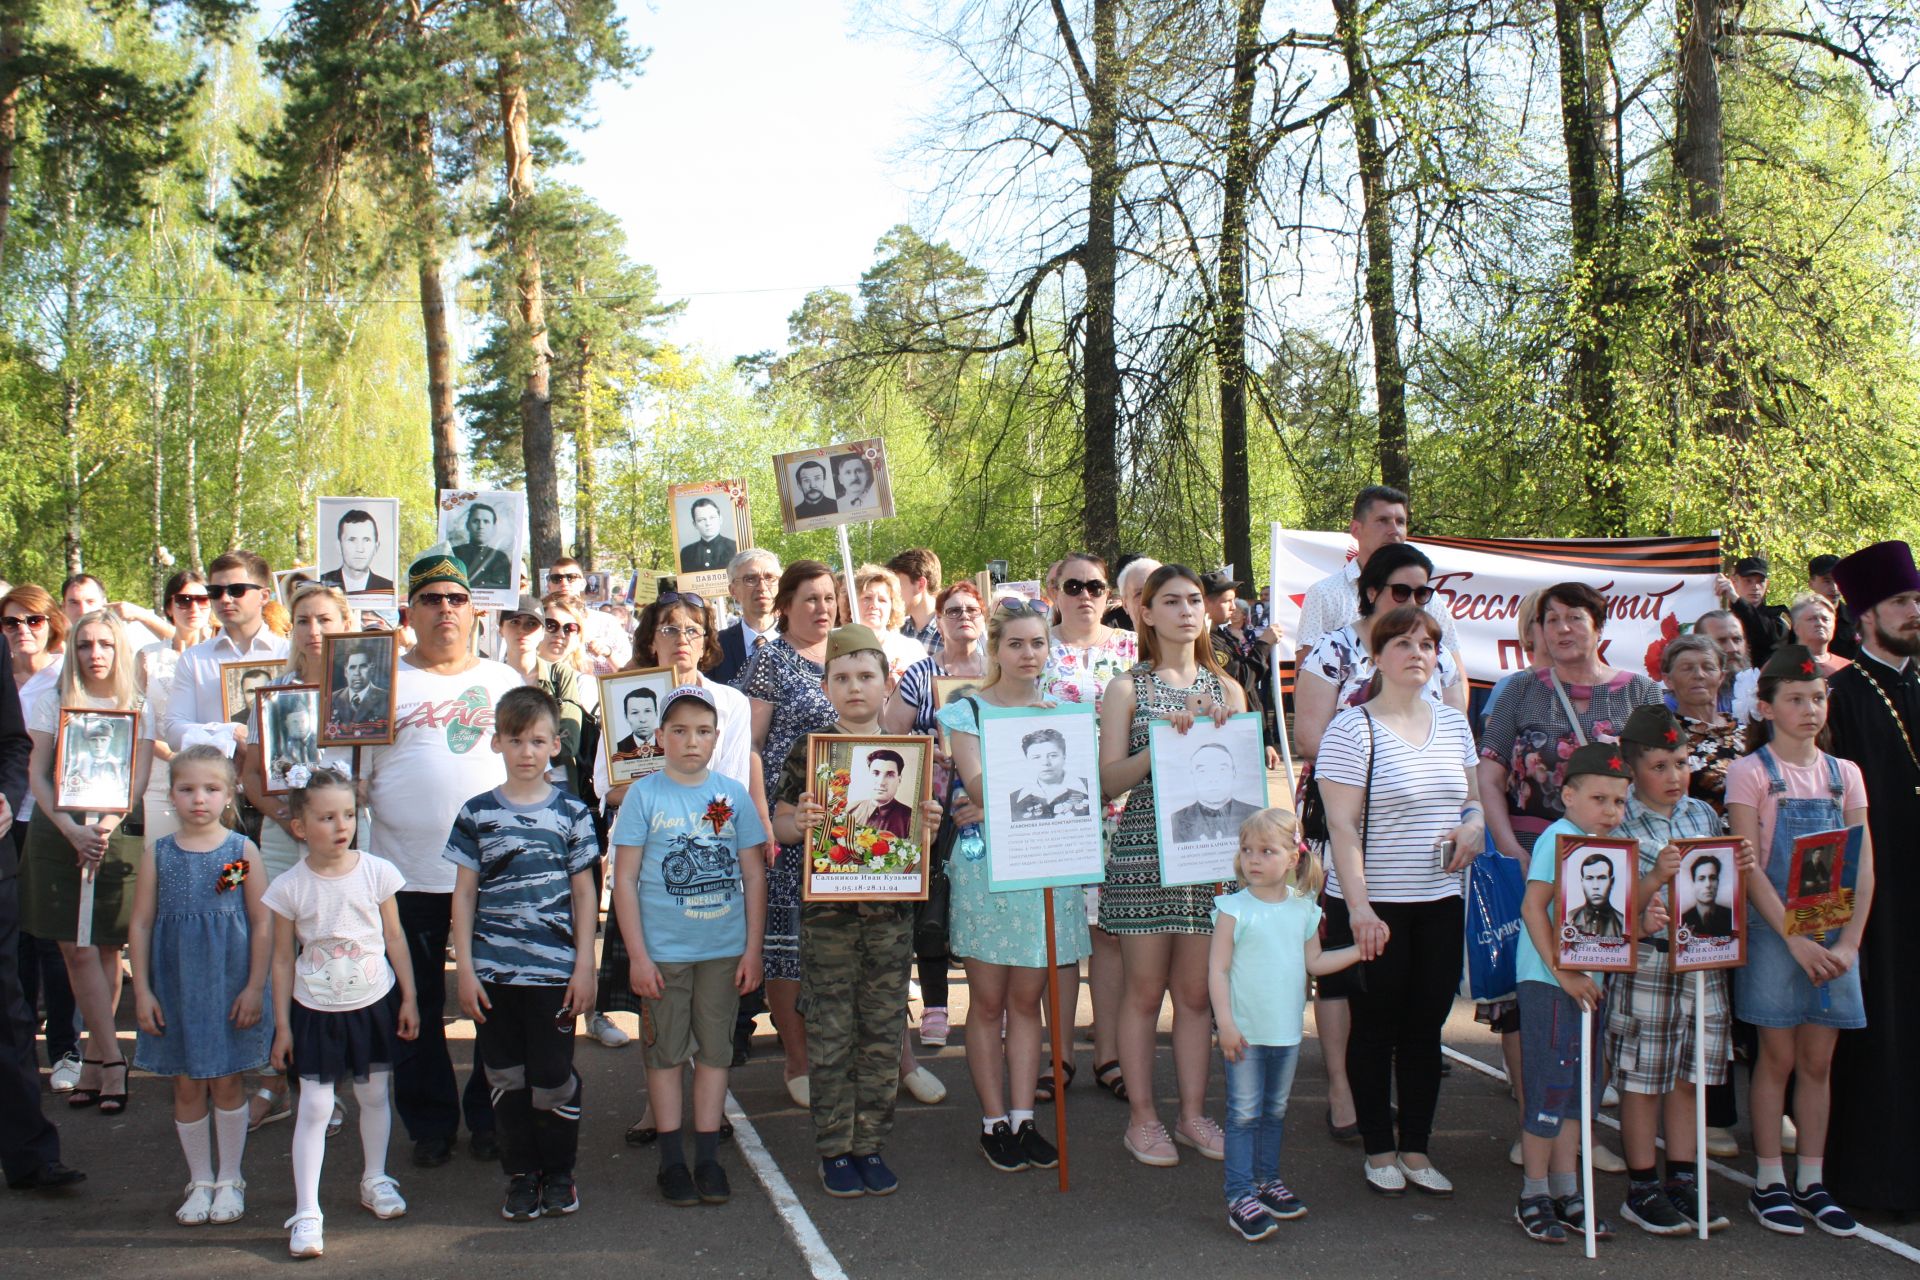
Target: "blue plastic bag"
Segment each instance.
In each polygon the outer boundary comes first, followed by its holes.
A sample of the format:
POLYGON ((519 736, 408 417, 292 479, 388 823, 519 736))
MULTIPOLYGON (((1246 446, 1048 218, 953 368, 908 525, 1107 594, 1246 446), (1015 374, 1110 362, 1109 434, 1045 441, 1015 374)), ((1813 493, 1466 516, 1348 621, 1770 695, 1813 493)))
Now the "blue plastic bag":
POLYGON ((1468 995, 1476 1001, 1486 1002, 1514 997, 1516 990, 1516 955, 1522 931, 1521 906, 1525 891, 1525 871, 1519 862, 1490 849, 1468 866, 1465 900, 1465 942, 1468 995))

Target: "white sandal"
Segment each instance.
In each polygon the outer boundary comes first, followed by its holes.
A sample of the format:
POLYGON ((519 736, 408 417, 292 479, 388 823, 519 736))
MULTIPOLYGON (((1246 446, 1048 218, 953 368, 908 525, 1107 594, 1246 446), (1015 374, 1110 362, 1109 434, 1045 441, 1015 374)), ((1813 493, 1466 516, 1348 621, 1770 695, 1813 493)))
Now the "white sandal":
POLYGON ((254 1098, 266 1101, 268 1105, 258 1119, 250 1122, 248 1132, 251 1133, 265 1126, 290 1118, 294 1114, 290 1092, 286 1091, 276 1092, 270 1088, 262 1086, 255 1091, 254 1098))
POLYGON ((184 1226, 206 1225, 209 1220, 213 1202, 213 1190, 217 1184, 195 1180, 185 1185, 186 1199, 175 1212, 176 1222, 184 1226))
POLYGON ((1406 1180, 1422 1192, 1436 1196, 1452 1196, 1454 1189, 1452 1182, 1432 1166, 1417 1169, 1409 1166, 1402 1160, 1397 1160, 1396 1165, 1406 1180))
POLYGON ((245 1179, 238 1178, 228 1181, 220 1181, 213 1184, 214 1194, 208 1221, 214 1224, 227 1224, 239 1220, 245 1213, 245 1179))
POLYGON ((326 1136, 330 1138, 338 1136, 344 1126, 345 1114, 342 1103, 336 1099, 333 1104, 332 1109, 326 1131, 326 1136))

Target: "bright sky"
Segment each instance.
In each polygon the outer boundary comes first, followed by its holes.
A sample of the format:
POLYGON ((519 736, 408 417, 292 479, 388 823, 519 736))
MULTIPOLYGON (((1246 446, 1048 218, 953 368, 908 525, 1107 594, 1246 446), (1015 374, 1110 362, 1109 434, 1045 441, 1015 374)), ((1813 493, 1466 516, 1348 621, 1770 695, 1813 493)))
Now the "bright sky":
POLYGON ((914 54, 898 44, 852 34, 846 0, 621 0, 632 40, 653 50, 642 75, 627 86, 598 89, 599 126, 575 141, 583 163, 568 176, 624 222, 632 258, 656 267, 665 297, 689 302, 671 337, 721 358, 785 345, 787 316, 810 289, 825 286, 852 288, 872 260, 874 245, 889 227, 910 219, 911 196, 893 159, 922 107, 914 54))

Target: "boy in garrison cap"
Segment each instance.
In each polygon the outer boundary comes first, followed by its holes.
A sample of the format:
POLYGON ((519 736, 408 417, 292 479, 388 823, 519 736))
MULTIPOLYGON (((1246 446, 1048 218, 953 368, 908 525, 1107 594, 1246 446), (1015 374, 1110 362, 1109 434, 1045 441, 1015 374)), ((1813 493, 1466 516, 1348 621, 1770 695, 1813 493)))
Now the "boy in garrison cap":
MULTIPOLYGON (((900 1077, 900 1046, 907 1015, 909 968, 913 959, 914 903, 892 901, 807 902, 802 909, 801 940, 802 991, 800 1009, 805 1018, 810 1072, 810 1106, 824 1189, 840 1198, 890 1194, 899 1184, 880 1153, 890 1133, 900 1077)), ((823 688, 840 719, 825 732, 861 736, 881 736, 879 715, 893 684, 878 635, 863 625, 836 628, 828 637, 823 688)), ((808 775, 808 739, 803 738, 791 749, 774 795, 773 832, 782 845, 803 844, 827 816, 808 775)), ((923 805, 924 830, 937 830, 942 811, 936 801, 923 805)))

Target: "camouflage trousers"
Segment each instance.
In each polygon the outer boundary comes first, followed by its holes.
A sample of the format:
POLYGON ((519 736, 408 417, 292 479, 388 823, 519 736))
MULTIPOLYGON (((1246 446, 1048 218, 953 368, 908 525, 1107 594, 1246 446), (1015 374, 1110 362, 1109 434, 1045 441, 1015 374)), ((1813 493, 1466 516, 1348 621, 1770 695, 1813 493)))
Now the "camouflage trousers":
POLYGON ((907 1018, 909 969, 913 958, 913 911, 911 903, 852 902, 841 904, 807 904, 802 911, 800 946, 802 976, 799 1009, 806 1022, 812 1119, 817 1150, 824 1157, 878 1153, 891 1131, 899 1082, 900 1045, 907 1018))

